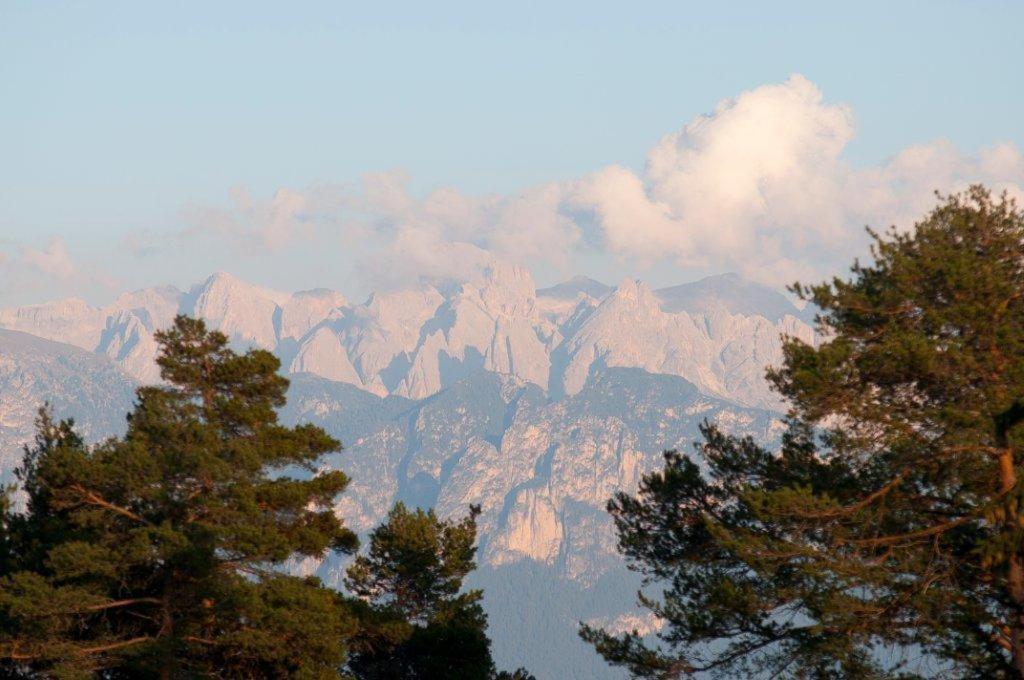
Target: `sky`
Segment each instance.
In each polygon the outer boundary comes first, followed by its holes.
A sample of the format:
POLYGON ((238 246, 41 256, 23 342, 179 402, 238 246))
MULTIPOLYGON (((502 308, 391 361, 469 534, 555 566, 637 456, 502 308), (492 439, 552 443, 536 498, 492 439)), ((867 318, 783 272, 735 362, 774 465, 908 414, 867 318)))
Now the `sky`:
POLYGON ((611 283, 628 276, 664 286, 728 270, 774 286, 841 273, 865 248, 864 225, 908 227, 934 204, 934 191, 958 191, 974 181, 1024 197, 1024 43, 1019 38, 1024 2, 697 3, 538 3, 0 2, 0 306, 29 304, 72 295, 101 305, 123 291, 167 282, 185 288, 222 269, 259 284, 286 290, 331 287, 355 299, 374 289, 405 286, 424 277, 469 278, 495 258, 528 265, 541 286, 580 273, 611 283))

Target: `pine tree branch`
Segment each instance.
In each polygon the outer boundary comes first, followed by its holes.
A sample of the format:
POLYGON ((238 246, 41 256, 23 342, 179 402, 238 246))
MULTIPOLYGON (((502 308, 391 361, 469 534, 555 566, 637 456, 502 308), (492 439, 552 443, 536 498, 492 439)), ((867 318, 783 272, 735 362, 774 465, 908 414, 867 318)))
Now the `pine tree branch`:
POLYGON ((952 454, 968 452, 980 452, 992 454, 994 456, 998 456, 1002 454, 1002 449, 993 446, 978 444, 973 445, 966 445, 944 448, 938 453, 947 454, 952 454))
POLYGON ((127 509, 107 501, 95 493, 78 484, 74 484, 68 488, 80 494, 86 503, 107 509, 113 512, 143 524, 150 525, 149 521, 127 509))
POLYGON ((147 636, 141 636, 133 638, 115 643, 104 645, 78 649, 75 653, 82 654, 91 654, 114 650, 150 641, 154 638, 147 636))
MULTIPOLYGON (((146 642, 153 640, 151 636, 141 636, 112 643, 90 647, 77 648, 72 652, 77 655, 85 655, 105 652, 123 648, 146 642)), ((36 659, 44 658, 47 655, 40 653, 18 653, 16 643, 9 652, 0 654, 0 658, 4 658, 16 661, 30 661, 36 659)))
POLYGON ((903 534, 886 536, 867 539, 837 539, 836 545, 871 546, 876 546, 896 544, 904 541, 936 535, 944 532, 975 519, 973 516, 965 516, 957 519, 924 529, 903 534))
POLYGON ((889 483, 857 502, 840 508, 819 512, 813 512, 803 513, 794 511, 790 513, 790 516, 809 519, 830 519, 845 516, 853 513, 866 507, 875 501, 889 493, 902 482, 907 470, 902 470, 889 483))
MULTIPOLYGON (((98 605, 88 607, 81 611, 100 611, 138 604, 162 604, 163 600, 157 598, 147 597, 137 598, 120 600, 98 605)), ((68 612, 71 613, 78 613, 76 612, 68 612)))
POLYGON ((1012 632, 1010 628, 1004 624, 997 622, 992 622, 992 625, 996 630, 989 633, 989 639, 997 644, 1004 649, 1012 653, 1012 632))
POLYGON ((1013 649, 1012 645, 1003 635, 995 633, 990 634, 990 640, 994 642, 999 646, 1005 650, 1012 653, 1013 649))
POLYGON ((210 646, 217 645, 216 641, 208 639, 195 636, 185 636, 183 639, 186 641, 210 646))
POLYGON ((158 605, 163 603, 163 600, 156 598, 145 597, 120 600, 90 606, 79 609, 68 610, 44 613, 29 617, 39 619, 60 616, 91 613, 129 606, 136 604, 151 604, 158 605))
MULTIPOLYGON (((787 634, 775 633, 777 634, 769 635, 760 640, 750 642, 731 652, 719 657, 713 661, 703 666, 690 666, 690 673, 710 671, 723 666, 726 666, 739 658, 758 651, 773 644, 780 642, 786 638, 787 634)), ((810 626, 793 629, 796 631, 803 631, 810 630, 810 626)))

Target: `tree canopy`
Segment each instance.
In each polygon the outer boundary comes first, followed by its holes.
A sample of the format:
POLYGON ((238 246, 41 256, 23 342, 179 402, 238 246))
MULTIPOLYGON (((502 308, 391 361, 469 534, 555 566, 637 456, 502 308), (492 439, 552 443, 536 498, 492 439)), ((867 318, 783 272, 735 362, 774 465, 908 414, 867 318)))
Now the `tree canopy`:
POLYGON ((476 518, 480 508, 472 506, 468 515, 460 521, 438 519, 433 510, 409 509, 400 502, 391 511, 386 521, 370 534, 368 554, 358 556, 347 572, 346 586, 361 599, 353 604, 361 623, 359 632, 352 642, 353 651, 347 669, 359 680, 428 680, 436 678, 458 678, 462 680, 530 680, 531 676, 521 669, 512 674, 496 672, 486 632, 487 620, 480 604, 482 593, 479 589, 462 592, 463 580, 475 567, 476 518))
POLYGON ((341 471, 318 472, 317 458, 341 445, 315 426, 284 427, 277 422, 276 409, 283 405, 288 382, 278 374, 279 360, 264 350, 235 353, 222 333, 208 331, 202 321, 179 316, 171 329, 155 334, 161 348, 158 360, 164 384, 139 388, 125 436, 87 447, 69 421, 55 421, 45 409, 40 416, 35 444, 28 448, 18 475, 28 505, 25 513, 4 512, 6 573, 0 580, 0 655, 7 673, 61 677, 337 677, 354 623, 336 594, 315 580, 286 575, 280 567, 292 557, 322 558, 328 551, 353 552, 358 541, 333 513, 333 501, 349 482, 341 471))
POLYGON ((395 507, 384 524, 372 533, 368 553, 353 560, 346 579, 354 597, 324 587, 317 578, 288 575, 288 560, 354 554, 358 540, 333 513, 334 501, 349 483, 343 472, 320 470, 318 459, 341 445, 315 425, 283 426, 276 421, 289 382, 278 374, 279 360, 263 350, 235 353, 222 333, 208 331, 202 321, 180 316, 172 328, 156 334, 163 385, 140 387, 125 435, 88 447, 69 420, 55 420, 47 408, 40 409, 36 437, 16 474, 27 507, 15 513, 6 489, 0 489, 0 677, 23 678, 252 677, 532 680, 527 672, 495 673, 479 590, 462 591, 463 578, 474 568, 477 507, 461 521, 440 521, 433 512, 395 507))
POLYGON ((1024 678, 1024 510, 1021 466, 1024 452, 1024 215, 1012 201, 976 187, 946 198, 909 232, 875 233, 871 265, 854 264, 851 277, 793 290, 820 309, 817 346, 788 339, 782 367, 768 373, 770 381, 791 406, 780 451, 774 452, 706 425, 695 456, 666 452, 664 468, 644 477, 636 496, 620 493, 609 504, 624 555, 649 583, 641 602, 666 623, 655 640, 583 627, 582 634, 609 661, 643 677, 672 678, 697 673, 783 677, 871 677, 924 676, 1024 678))

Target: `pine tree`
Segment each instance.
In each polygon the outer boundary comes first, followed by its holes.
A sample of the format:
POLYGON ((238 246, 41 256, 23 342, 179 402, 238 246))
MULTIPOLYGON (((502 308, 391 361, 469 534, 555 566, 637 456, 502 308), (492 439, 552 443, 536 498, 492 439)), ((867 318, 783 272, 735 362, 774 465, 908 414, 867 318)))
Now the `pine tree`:
POLYGON ((28 503, 26 513, 6 516, 9 571, 0 581, 0 658, 6 659, 6 672, 61 677, 284 677, 337 678, 354 625, 338 595, 311 579, 287 576, 281 568, 292 557, 320 558, 328 551, 353 552, 357 538, 336 519, 331 504, 349 481, 341 472, 317 472, 316 460, 340 444, 314 425, 287 428, 277 423, 276 409, 284 404, 287 381, 278 374, 279 360, 263 350, 234 353, 223 333, 207 331, 202 321, 178 316, 172 328, 155 336, 161 346, 158 361, 165 384, 139 388, 125 435, 88 448, 69 422, 56 422, 43 410, 34 447, 29 448, 19 475, 28 503))
POLYGON ((729 677, 907 677, 916 676, 1024 678, 1024 427, 1024 214, 1007 198, 995 199, 981 187, 946 198, 909 233, 874 234, 873 264, 854 264, 851 278, 794 290, 819 307, 823 342, 816 347, 789 339, 782 366, 768 377, 791 406, 780 454, 706 426, 698 460, 669 451, 663 469, 645 477, 636 496, 618 494, 609 504, 624 555, 649 581, 641 602, 665 621, 657 641, 583 627, 582 634, 609 661, 643 677, 674 678, 699 673, 729 677))
POLYGON ((460 521, 440 521, 432 510, 410 510, 399 502, 389 514, 387 521, 371 533, 369 554, 358 556, 347 572, 346 585, 359 599, 351 603, 361 623, 347 668, 358 680, 424 680, 447 678, 466 680, 531 680, 531 676, 521 669, 513 673, 496 674, 486 633, 487 621, 480 604, 482 592, 478 590, 462 591, 463 578, 475 568, 476 519, 480 508, 471 506, 469 515, 460 521))

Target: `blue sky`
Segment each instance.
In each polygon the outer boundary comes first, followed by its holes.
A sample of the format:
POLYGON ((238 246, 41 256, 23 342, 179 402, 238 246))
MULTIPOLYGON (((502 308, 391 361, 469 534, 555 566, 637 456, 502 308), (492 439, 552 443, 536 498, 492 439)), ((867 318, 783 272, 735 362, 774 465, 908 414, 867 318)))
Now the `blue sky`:
MULTIPOLYGON (((289 289, 326 284, 359 294, 376 284, 365 266, 405 234, 406 221, 419 231, 405 248, 464 242, 530 264, 543 283, 578 270, 611 281, 629 274, 668 284, 738 264, 701 240, 694 218, 743 220, 753 234, 793 254, 794 263, 765 265, 797 272, 831 237, 815 231, 816 244, 788 231, 780 246, 769 232, 789 228, 742 209, 715 216, 645 172, 645 158, 661 139, 722 102, 800 74, 821 94, 823 106, 848 107, 850 123, 829 124, 810 138, 840 134, 845 140, 837 152, 844 169, 882 169, 906 148, 948 141, 942 156, 950 171, 920 181, 1020 183, 1015 159, 977 163, 977 154, 1001 142, 1024 148, 1024 43, 1018 38, 1024 7, 1020 2, 700 3, 149 3, 0 1, 0 293, 0 304, 32 302, 74 292, 100 303, 118 290, 165 282, 187 285, 217 268, 266 284, 289 289), (365 173, 401 170, 408 199, 418 200, 445 186, 466 197, 514 197, 548 183, 577 183, 610 166, 622 166, 646 188, 646 198, 672 219, 650 241, 672 254, 661 258, 617 236, 606 213, 617 191, 559 191, 553 210, 572 222, 575 236, 561 238, 559 259, 510 246, 522 227, 501 208, 477 210, 456 229, 436 224, 447 212, 360 206, 359 229, 341 224, 355 218, 308 198, 312 189, 362 195, 365 173), (298 234, 240 247, 238 236, 268 214, 259 207, 284 187, 300 196, 298 234), (239 211, 236 197, 242 187, 257 208, 239 211), (696 241, 675 247, 671 231, 696 241)), ((847 230, 866 218, 897 219, 904 215, 844 213, 841 217, 797 215, 790 220, 838 220, 847 230)), ((883 204, 888 210, 921 205, 918 198, 899 196, 883 204)), ((644 229, 648 205, 622 218, 644 229)), ((767 94, 751 125, 767 110, 779 114, 767 94)), ((773 204, 786 187, 769 192, 767 213, 778 214, 773 204)), ((795 154, 807 146, 802 136, 786 149, 795 154)), ((810 164, 833 151, 813 147, 810 164)), ((747 274, 770 281, 771 274, 752 268, 747 274)), ((704 168, 688 154, 677 162, 704 168)), ((409 277, 426 265, 409 261, 409 277)), ((904 174, 885 186, 909 184, 904 174)), ((705 148, 687 137, 680 146, 705 148)), ((403 267, 394 253, 387 266, 403 267)), ((742 155, 735 162, 760 162, 742 155)))

